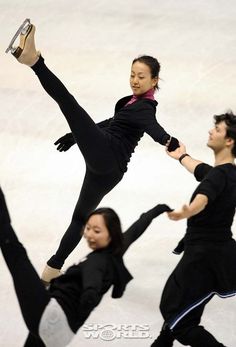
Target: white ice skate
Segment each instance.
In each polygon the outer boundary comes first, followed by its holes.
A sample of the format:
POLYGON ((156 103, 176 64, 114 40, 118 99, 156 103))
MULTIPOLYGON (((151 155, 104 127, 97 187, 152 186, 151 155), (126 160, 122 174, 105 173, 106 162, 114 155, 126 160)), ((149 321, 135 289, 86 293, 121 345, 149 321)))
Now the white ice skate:
POLYGON ((17 58, 21 55, 22 49, 23 49, 25 40, 27 38, 27 34, 29 34, 32 28, 32 26, 30 22, 30 19, 26 18, 28 19, 25 19, 23 23, 22 23, 13 37, 10 43, 5 52, 6 53, 10 52, 9 51, 17 58), (17 47, 13 47, 14 42, 15 42, 19 35, 23 34, 22 38, 24 41, 19 43, 21 44, 17 47))

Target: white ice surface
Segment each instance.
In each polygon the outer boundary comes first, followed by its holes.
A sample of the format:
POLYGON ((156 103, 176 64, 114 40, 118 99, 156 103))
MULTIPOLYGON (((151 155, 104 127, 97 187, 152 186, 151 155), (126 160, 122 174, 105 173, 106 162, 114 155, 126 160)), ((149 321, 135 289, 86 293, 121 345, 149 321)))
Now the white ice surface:
MULTIPOLYGON (((8 1, 0 0, 1 31, 0 36, 0 100, 1 104, 0 125, 0 183, 6 195, 15 230, 28 251, 31 260, 40 275, 46 261, 55 250, 69 222, 81 185, 85 168, 81 154, 76 147, 65 153, 58 153, 52 143, 69 129, 58 107, 44 92, 37 79, 29 68, 21 65, 9 54, 3 54, 20 22, 29 17, 37 28, 36 37, 37 47, 45 58, 47 64, 62 80, 96 122, 112 115, 115 102, 121 97, 130 93, 128 81, 132 59, 141 54, 149 54, 157 57, 161 63, 161 88, 156 97, 159 103, 157 115, 158 121, 170 132, 187 144, 188 151, 192 156, 212 163, 212 154, 206 146, 207 132, 212 126, 212 116, 223 112, 230 108, 236 111, 235 85, 236 75, 236 4, 234 0, 198 0, 121 0, 117 1, 103 0, 98 1, 70 0, 12 0, 8 1)), ((96 338, 87 339, 83 328, 69 346, 121 346, 140 347, 149 346, 161 328, 162 320, 158 307, 164 283, 180 258, 170 253, 185 231, 185 222, 172 222, 164 215, 153 222, 141 239, 134 244, 125 257, 125 262, 135 278, 128 287, 123 298, 114 301, 109 292, 88 319, 87 324, 115 324, 116 336, 112 341, 104 341, 105 333, 96 338), (151 337, 131 339, 119 335, 119 328, 124 336, 125 328, 131 333, 136 324, 146 325, 151 337)), ((119 214, 125 230, 144 211, 161 201, 176 208, 188 200, 197 183, 177 162, 167 157, 163 147, 153 142, 150 137, 144 136, 133 157, 123 181, 102 201, 101 206, 112 206, 119 214)), ((0 257, 0 347, 18 347, 23 346, 27 331, 19 309, 11 279, 2 257, 0 257)), ((214 335, 228 347, 236 346, 236 303, 234 298, 225 300, 214 298, 205 311, 203 323, 214 335)), ((89 251, 82 241, 66 262, 65 269, 89 251)))

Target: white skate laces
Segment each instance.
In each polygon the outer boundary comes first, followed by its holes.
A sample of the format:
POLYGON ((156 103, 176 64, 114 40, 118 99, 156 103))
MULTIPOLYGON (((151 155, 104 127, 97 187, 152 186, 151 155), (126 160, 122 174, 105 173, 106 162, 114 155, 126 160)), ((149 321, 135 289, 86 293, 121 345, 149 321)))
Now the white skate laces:
POLYGON ((19 57, 20 53, 21 55, 22 49, 18 46, 19 47, 14 47, 13 45, 16 40, 17 39, 19 35, 25 35, 30 32, 30 31, 32 27, 31 23, 29 18, 28 18, 24 20, 24 21, 20 26, 10 42, 10 43, 5 52, 6 53, 8 53, 10 51, 15 57, 19 57))

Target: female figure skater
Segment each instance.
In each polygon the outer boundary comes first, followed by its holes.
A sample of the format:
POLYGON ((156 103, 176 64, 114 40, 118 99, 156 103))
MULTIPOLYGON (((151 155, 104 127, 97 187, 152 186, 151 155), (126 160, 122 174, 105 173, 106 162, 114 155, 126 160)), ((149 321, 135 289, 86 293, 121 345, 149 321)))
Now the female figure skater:
POLYGON ((157 88, 160 66, 155 58, 148 56, 143 56, 134 60, 131 68, 130 85, 134 95, 125 97, 118 101, 115 107, 115 113, 114 117, 96 124, 52 72, 46 66, 43 58, 36 49, 34 40, 35 26, 28 23, 24 31, 20 36, 20 45, 12 53, 20 63, 30 66, 37 76, 44 89, 58 104, 68 123, 72 133, 64 136, 57 141, 59 151, 66 151, 76 142, 85 160, 86 166, 86 172, 78 200, 69 226, 65 233, 55 254, 48 261, 42 276, 43 281, 48 282, 60 274, 60 270, 65 260, 79 242, 81 237, 80 231, 87 214, 98 206, 103 197, 108 193, 119 183, 127 169, 127 165, 136 146, 145 132, 149 134, 154 140, 163 145, 168 145, 168 150, 171 151, 177 148, 179 144, 177 139, 169 135, 157 122, 155 116, 157 103, 154 99, 154 92, 157 88))
POLYGON ((168 213, 170 219, 175 221, 187 218, 187 229, 184 239, 178 245, 179 252, 182 244, 184 253, 182 258, 166 283, 161 300, 160 307, 165 323, 159 336, 151 346, 156 347, 172 347, 174 339, 186 346, 197 347, 223 347, 224 345, 216 340, 200 323, 205 306, 216 293, 221 299, 236 295, 236 243, 232 236, 231 228, 235 214, 236 200, 236 170, 235 166, 236 148, 236 116, 231 112, 214 116, 215 124, 214 128, 209 131, 208 147, 214 151, 214 167, 194 159, 187 154, 183 144, 175 151, 168 154, 175 159, 178 159, 185 168, 194 175, 197 180, 201 182, 194 192, 189 205, 185 205, 181 208, 168 213))
POLYGON ((67 346, 75 334, 101 300, 103 295, 113 286, 112 297, 117 298, 122 297, 126 284, 133 278, 124 265, 122 256, 131 244, 146 230, 153 218, 170 209, 167 205, 158 205, 142 215, 123 235, 119 218, 111 208, 100 208, 90 213, 86 222, 83 233, 92 252, 78 264, 70 267, 64 274, 51 281, 51 285, 47 291, 31 263, 23 246, 18 240, 12 226, 2 190, 0 189, 0 246, 5 260, 13 279, 15 289, 25 323, 30 332, 24 347, 62 347, 67 346))

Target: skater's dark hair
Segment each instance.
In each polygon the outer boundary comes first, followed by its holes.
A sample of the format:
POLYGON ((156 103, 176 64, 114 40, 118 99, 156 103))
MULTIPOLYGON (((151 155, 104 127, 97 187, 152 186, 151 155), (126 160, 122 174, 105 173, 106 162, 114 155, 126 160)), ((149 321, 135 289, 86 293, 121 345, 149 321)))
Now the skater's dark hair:
POLYGON ((108 248, 111 249, 112 253, 116 255, 122 255, 123 247, 123 236, 120 219, 119 218, 117 214, 113 209, 106 207, 102 208, 99 208, 91 212, 87 217, 86 222, 87 222, 92 215, 96 215, 98 214, 103 216, 105 224, 108 230, 111 240, 109 245, 108 248))
MULTIPOLYGON (((145 55, 141 55, 133 60, 132 64, 134 64, 136 62, 140 62, 146 64, 149 68, 151 73, 151 77, 153 78, 157 78, 158 80, 159 76, 160 68, 161 68, 160 64, 157 59, 151 56, 145 55)), ((159 89, 158 82, 157 80, 157 83, 154 88, 155 90, 159 89)))
POLYGON ((226 128, 226 137, 228 138, 232 138, 234 141, 234 145, 232 149, 232 154, 235 158, 236 156, 236 117, 231 110, 229 110, 225 113, 220 115, 214 115, 215 124, 217 124, 223 121, 224 121, 227 127, 226 128))

